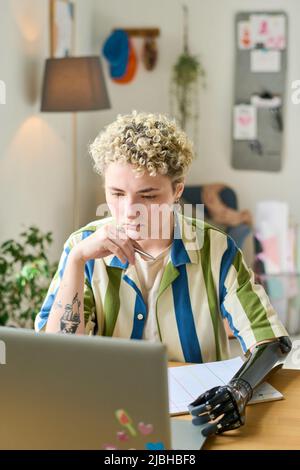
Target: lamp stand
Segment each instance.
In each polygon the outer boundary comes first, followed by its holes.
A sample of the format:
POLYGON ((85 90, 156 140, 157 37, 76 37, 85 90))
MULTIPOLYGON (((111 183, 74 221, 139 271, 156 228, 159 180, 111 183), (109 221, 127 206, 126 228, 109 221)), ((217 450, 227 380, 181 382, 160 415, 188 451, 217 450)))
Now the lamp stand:
POLYGON ((73 111, 72 116, 72 162, 73 184, 73 229, 74 231, 78 230, 79 226, 79 209, 78 202, 79 204, 78 191, 78 169, 77 146, 77 113, 73 111))

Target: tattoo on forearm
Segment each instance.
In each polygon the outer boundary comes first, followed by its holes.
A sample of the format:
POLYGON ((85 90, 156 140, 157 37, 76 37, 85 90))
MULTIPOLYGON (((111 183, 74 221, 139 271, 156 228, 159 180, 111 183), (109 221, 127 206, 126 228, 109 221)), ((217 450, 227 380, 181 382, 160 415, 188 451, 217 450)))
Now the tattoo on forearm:
POLYGON ((63 333, 75 333, 80 323, 80 307, 81 303, 78 298, 78 294, 77 292, 75 296, 73 299, 72 304, 66 304, 65 308, 65 312, 61 318, 60 325, 60 331, 63 333))
POLYGON ((57 308, 62 308, 62 306, 63 306, 61 301, 60 300, 56 302, 55 302, 54 306, 57 308))

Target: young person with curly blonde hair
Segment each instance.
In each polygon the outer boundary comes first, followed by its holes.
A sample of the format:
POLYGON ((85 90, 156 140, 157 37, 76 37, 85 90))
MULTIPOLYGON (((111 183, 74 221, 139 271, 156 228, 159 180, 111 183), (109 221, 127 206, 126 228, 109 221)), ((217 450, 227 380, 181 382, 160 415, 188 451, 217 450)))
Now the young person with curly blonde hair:
POLYGON ((244 350, 256 367, 253 381, 247 365, 228 386, 214 390, 198 400, 193 409, 195 415, 204 411, 208 422, 214 416, 225 415, 219 420, 218 428, 210 427, 208 432, 220 432, 243 424, 243 411, 257 381, 262 379, 280 356, 284 357, 289 348, 288 336, 262 287, 254 283, 252 271, 246 266, 241 252, 230 237, 218 229, 180 213, 175 207, 183 191, 185 178, 193 159, 193 147, 186 135, 174 121, 163 115, 132 112, 128 115, 119 115, 115 121, 102 130, 90 147, 95 170, 104 177, 105 195, 111 216, 93 221, 70 235, 65 244, 58 268, 35 323, 36 331, 102 335, 164 342, 170 360, 199 363, 229 358, 228 341, 224 324, 225 317, 244 350), (262 361, 262 349, 274 344, 274 354, 262 361), (152 260, 142 254, 140 250, 151 255, 152 260), (213 411, 217 405, 219 411, 213 411))

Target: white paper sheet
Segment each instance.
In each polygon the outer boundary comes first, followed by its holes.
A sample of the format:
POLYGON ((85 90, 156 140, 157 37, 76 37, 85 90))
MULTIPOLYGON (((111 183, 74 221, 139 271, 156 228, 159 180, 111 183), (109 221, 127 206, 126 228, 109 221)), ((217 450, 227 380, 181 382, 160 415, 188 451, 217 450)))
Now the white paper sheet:
MULTIPOLYGON (((217 386, 224 385, 230 381, 230 380, 239 369, 243 363, 241 357, 236 358, 224 361, 175 367, 169 368, 168 372, 169 386, 169 410, 171 415, 182 414, 188 413, 188 405, 193 401, 201 394, 211 388, 217 386)), ((250 403, 256 403, 264 401, 278 400, 283 398, 282 394, 276 390, 269 384, 263 382, 256 390, 250 403)))
POLYGON ((256 204, 255 221, 255 226, 256 234, 262 245, 263 249, 263 258, 266 274, 277 274, 289 272, 289 208, 287 203, 279 201, 262 201, 256 204))
POLYGON ((286 45, 286 36, 285 19, 284 15, 270 15, 261 14, 257 15, 250 15, 250 25, 251 35, 254 46, 258 44, 268 49, 274 49, 281 50, 285 49, 286 45))
POLYGON ((261 72, 270 73, 278 73, 281 69, 281 55, 280 51, 274 50, 259 49, 255 49, 251 51, 251 72, 256 73, 263 73, 261 72))
POLYGON ((250 15, 250 19, 251 29, 254 45, 261 44, 259 45, 264 45, 266 47, 267 38, 269 37, 270 33, 270 21, 271 15, 260 14, 258 15, 250 15))
POLYGON ((234 108, 234 140, 252 140, 256 139, 257 135, 257 111, 255 107, 251 105, 240 105, 236 105, 234 108))
POLYGON ((251 30, 251 25, 249 21, 242 21, 238 22, 238 45, 239 49, 248 50, 246 49, 250 49, 254 46, 253 45, 251 30))

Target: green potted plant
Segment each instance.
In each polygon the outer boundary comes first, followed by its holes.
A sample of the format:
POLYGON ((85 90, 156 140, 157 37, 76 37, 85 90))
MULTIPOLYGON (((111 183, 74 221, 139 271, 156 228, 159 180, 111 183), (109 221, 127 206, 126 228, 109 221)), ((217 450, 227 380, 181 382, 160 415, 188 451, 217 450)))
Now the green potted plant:
POLYGON ((184 48, 183 52, 178 58, 172 69, 171 84, 171 112, 178 121, 183 130, 187 130, 187 127, 190 121, 194 124, 194 137, 197 138, 199 111, 199 88, 201 84, 205 88, 205 71, 200 60, 195 56, 190 54, 188 43, 188 10, 186 6, 183 6, 184 14, 184 39, 183 37, 184 48))
POLYGON ((57 263, 50 263, 46 253, 48 247, 52 242, 52 236, 51 232, 43 233, 35 226, 31 226, 28 230, 20 234, 20 241, 11 239, 4 242, 0 247, 0 325, 31 328, 33 327, 34 320, 40 309, 47 292, 50 282, 57 268, 57 263))

